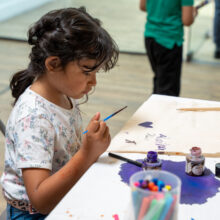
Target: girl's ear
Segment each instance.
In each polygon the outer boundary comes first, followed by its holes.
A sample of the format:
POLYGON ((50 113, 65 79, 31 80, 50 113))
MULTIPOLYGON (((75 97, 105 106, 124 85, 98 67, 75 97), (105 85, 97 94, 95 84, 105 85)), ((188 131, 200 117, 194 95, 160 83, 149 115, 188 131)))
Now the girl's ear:
POLYGON ((48 72, 49 71, 54 71, 58 70, 61 66, 61 62, 59 58, 60 57, 54 56, 49 56, 51 57, 47 57, 45 61, 45 66, 48 72))

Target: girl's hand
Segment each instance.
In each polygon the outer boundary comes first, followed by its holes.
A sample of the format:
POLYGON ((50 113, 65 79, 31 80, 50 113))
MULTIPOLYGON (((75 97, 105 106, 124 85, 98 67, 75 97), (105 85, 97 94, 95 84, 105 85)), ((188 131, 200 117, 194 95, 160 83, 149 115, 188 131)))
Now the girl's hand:
POLYGON ((88 132, 83 136, 83 141, 81 150, 85 152, 83 153, 86 153, 88 157, 95 161, 96 161, 101 154, 105 152, 109 145, 111 140, 109 129, 105 122, 101 121, 99 121, 100 117, 100 113, 98 112, 91 120, 87 127, 88 132))

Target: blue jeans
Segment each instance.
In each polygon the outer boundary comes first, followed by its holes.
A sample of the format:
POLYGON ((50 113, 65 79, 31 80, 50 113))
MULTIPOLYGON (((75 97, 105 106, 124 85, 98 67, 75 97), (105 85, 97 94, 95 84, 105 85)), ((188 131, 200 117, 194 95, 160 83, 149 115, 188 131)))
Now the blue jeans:
POLYGON ((13 207, 14 206, 12 206, 8 204, 7 205, 7 220, 44 220, 46 217, 46 215, 43 215, 39 213, 35 214, 29 214, 29 212, 27 211, 23 211, 13 207))
POLYGON ((215 8, 214 23, 214 42, 216 46, 216 50, 220 51, 220 0, 215 0, 215 8))

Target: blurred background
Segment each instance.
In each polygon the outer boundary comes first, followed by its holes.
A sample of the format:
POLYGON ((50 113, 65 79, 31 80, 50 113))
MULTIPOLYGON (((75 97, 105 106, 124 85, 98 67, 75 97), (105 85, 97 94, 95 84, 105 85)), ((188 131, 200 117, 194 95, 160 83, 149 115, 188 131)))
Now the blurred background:
MULTIPOLYGON (((37 0, 39 1, 31 0, 0 0, 0 39, 10 39, 24 41, 27 39, 27 31, 32 23, 36 21, 44 14, 51 10, 66 7, 76 7, 85 6, 90 14, 100 19, 103 23, 105 27, 113 37, 119 46, 121 52, 126 52, 138 54, 142 54, 145 53, 143 38, 143 36, 146 14, 139 10, 139 0, 112 0, 111 2, 104 0, 100 1, 96 0, 37 0)), ((208 43, 207 41, 212 41, 213 22, 214 10, 214 1, 209 1, 211 2, 199 10, 199 14, 192 27, 188 28, 185 28, 185 55, 188 54, 193 55, 194 59, 200 59, 205 61, 209 58, 208 56, 204 57, 203 50, 212 54, 213 50, 213 45, 208 43)), ((198 0, 195 0, 195 5, 198 5, 202 1, 198 0)))
MULTIPOLYGON (((104 27, 111 35, 119 46, 120 54, 118 64, 115 68, 108 73, 100 74, 97 77, 98 84, 94 93, 89 98, 88 103, 81 105, 82 114, 85 127, 93 115, 99 110, 103 118, 122 107, 128 104, 128 108, 115 117, 108 121, 112 137, 121 129, 123 125, 134 113, 139 106, 151 96, 152 88, 152 80, 153 74, 145 53, 143 33, 146 19, 146 14, 139 10, 139 0, 75 0, 0 0, 0 119, 6 124, 12 106, 11 104, 13 100, 8 86, 11 75, 15 72, 25 68, 28 63, 28 56, 31 48, 27 45, 27 32, 30 26, 44 14, 51 10, 66 7, 76 7, 85 6, 88 12, 102 21, 104 27)), ((182 80, 181 97, 195 98, 202 99, 220 101, 220 89, 219 85, 220 79, 220 61, 213 57, 215 48, 213 42, 213 27, 214 3, 210 2, 209 4, 200 9, 196 20, 190 28, 185 28, 184 57, 184 61, 182 71, 182 80)), ((4 135, 0 133, 0 176, 3 170, 4 150, 4 135)), ((0 195, 0 214, 5 207, 5 200, 0 195)), ((195 5, 202 1, 195 0, 195 5)))

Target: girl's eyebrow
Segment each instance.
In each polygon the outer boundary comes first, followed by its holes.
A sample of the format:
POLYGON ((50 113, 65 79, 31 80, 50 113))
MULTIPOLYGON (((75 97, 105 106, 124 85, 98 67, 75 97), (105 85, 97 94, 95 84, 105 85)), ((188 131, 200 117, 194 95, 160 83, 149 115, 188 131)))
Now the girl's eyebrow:
POLYGON ((99 67, 96 65, 81 65, 81 67, 82 69, 93 70, 97 69, 99 67))
POLYGON ((87 71, 91 70, 91 67, 90 67, 86 65, 78 65, 79 68, 83 71, 87 71))
POLYGON ((82 68, 91 69, 95 66, 82 65, 82 68))

